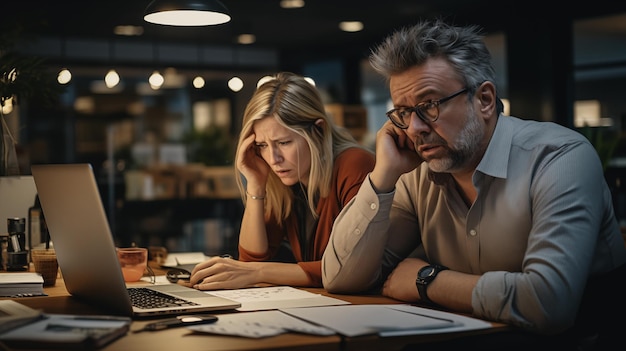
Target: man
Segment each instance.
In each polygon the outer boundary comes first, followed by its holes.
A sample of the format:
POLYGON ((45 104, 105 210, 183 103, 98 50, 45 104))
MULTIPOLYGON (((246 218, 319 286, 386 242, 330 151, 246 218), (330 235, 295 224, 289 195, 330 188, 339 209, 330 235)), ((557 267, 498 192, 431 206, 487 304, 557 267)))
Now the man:
POLYGON ((389 119, 377 133, 375 167, 352 200, 337 217, 322 263, 322 277, 325 288, 332 293, 352 293, 381 288, 383 295, 410 302, 421 301, 489 320, 503 322, 531 335, 558 335, 573 329, 577 317, 588 319, 586 301, 600 302, 598 298, 582 298, 597 290, 602 296, 625 300, 614 291, 624 283, 612 279, 623 272, 626 254, 599 158, 594 148, 580 133, 553 123, 524 120, 500 114, 499 102, 490 55, 477 26, 457 27, 439 21, 425 22, 401 29, 390 36, 371 53, 370 62, 377 71, 387 78, 394 107, 387 115, 389 119))

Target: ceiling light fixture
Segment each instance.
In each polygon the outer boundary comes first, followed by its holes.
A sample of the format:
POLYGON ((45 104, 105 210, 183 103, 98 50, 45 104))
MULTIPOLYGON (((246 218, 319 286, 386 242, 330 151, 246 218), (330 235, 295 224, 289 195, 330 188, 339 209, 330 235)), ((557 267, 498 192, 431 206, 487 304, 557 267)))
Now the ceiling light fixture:
MULTIPOLYGON (((68 67, 63 67, 59 72, 57 76, 57 80, 59 84, 63 85, 67 84, 71 81, 72 77, 72 75, 68 67)), ((63 60, 64 62, 65 60, 66 44, 66 40, 64 37, 61 42, 61 56, 63 60)))
POLYGON ((199 75, 195 77, 192 82, 193 86, 197 89, 200 89, 204 87, 205 85, 205 81, 203 77, 199 75))
POLYGON ((340 22, 339 27, 342 31, 349 32, 358 32, 362 30, 364 26, 362 22, 358 21, 344 21, 340 22))
MULTIPOLYGON (((202 89, 205 85, 205 81, 204 79, 199 72, 198 73, 194 78, 192 82, 193 86, 197 89, 202 89)), ((198 63, 198 67, 201 67, 203 62, 202 55, 202 47, 198 44, 197 57, 198 63)))
POLYGON ((124 36, 139 36, 143 35, 144 30, 143 27, 139 26, 125 25, 119 25, 114 27, 114 33, 115 35, 124 36))
POLYGON ((57 79, 58 83, 63 85, 67 84, 71 81, 72 75, 68 68, 63 68, 58 74, 57 79))
POLYGON ((237 38, 237 42, 240 44, 247 45, 252 44, 256 42, 256 36, 253 34, 239 34, 237 38))
POLYGON ((13 97, 9 97, 9 98, 2 101, 2 104, 0 104, 0 111, 2 115, 6 115, 10 114, 13 110, 13 97))
POLYGON ((231 17, 226 7, 219 0, 153 0, 147 7, 144 13, 144 20, 151 23, 175 26, 202 26, 223 24, 230 21, 231 17))
POLYGON ((283 8, 287 9, 300 8, 305 6, 305 1, 303 0, 281 0, 280 2, 280 6, 283 8))
MULTIPOLYGON (((118 85, 120 81, 120 77, 119 75, 114 68, 111 68, 106 74, 104 79, 105 85, 109 88, 113 88, 118 85)), ((110 61, 113 62, 115 54, 115 49, 114 42, 110 42, 109 48, 110 54, 110 61)))
POLYGON ((110 69, 105 76, 104 80, 105 84, 108 88, 112 88, 118 85, 120 81, 120 79, 119 75, 116 71, 115 69, 110 69))
POLYGON ((149 83, 152 89, 156 90, 160 89, 162 85, 163 85, 165 80, 158 70, 155 70, 149 78, 149 83))
POLYGON ((272 76, 267 75, 260 78, 257 83, 257 88, 258 88, 265 83, 275 78, 272 76))
POLYGON ((238 92, 243 88, 244 84, 241 78, 234 76, 228 82, 228 87, 234 92, 238 92))

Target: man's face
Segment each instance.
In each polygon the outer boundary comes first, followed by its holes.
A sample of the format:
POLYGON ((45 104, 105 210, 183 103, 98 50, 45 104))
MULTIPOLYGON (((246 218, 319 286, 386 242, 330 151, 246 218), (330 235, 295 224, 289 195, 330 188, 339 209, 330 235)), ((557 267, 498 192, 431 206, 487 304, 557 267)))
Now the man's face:
MULTIPOLYGON (((485 128, 481 119, 475 114, 473 105, 469 104, 466 94, 462 94, 442 103, 438 107, 439 116, 435 122, 426 122, 419 118, 416 113, 412 113, 408 129, 403 130, 414 144, 416 151, 428 164, 431 170, 435 172, 456 172, 475 167, 475 159, 485 135, 485 128)), ((394 107, 412 107, 420 103, 442 99, 464 88, 461 81, 457 78, 454 71, 444 59, 431 59, 422 65, 414 67, 390 78, 390 90, 394 107)))

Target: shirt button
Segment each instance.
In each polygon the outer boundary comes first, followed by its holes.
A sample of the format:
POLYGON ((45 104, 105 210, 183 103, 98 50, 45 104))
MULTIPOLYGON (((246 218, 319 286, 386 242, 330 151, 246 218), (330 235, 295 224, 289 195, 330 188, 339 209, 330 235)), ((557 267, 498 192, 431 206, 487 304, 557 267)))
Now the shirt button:
POLYGON ((377 204, 375 203, 371 203, 370 205, 370 209, 375 210, 376 210, 377 206, 377 204))
POLYGON ((361 234, 361 230, 357 228, 356 228, 354 232, 355 232, 356 235, 360 235, 361 234))
POLYGON ((476 230, 475 229, 471 229, 469 233, 471 237, 472 236, 476 236, 477 234, 476 230))

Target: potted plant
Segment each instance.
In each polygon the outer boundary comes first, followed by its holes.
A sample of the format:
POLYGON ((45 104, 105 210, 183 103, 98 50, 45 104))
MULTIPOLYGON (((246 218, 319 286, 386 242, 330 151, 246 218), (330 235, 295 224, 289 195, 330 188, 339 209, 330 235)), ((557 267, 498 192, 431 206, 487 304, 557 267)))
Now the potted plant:
POLYGON ((619 133, 611 129, 600 127, 591 127, 586 125, 578 130, 591 142, 599 156, 602 164, 603 169, 605 172, 620 142, 620 137, 619 133))
POLYGON ((57 83, 55 77, 46 70, 45 62, 42 58, 23 55, 14 49, 16 43, 21 33, 21 27, 17 26, 6 27, 0 33, 0 176, 20 174, 19 165, 16 149, 16 140, 6 122, 4 111, 7 104, 18 105, 25 100, 29 100, 47 105, 53 103, 65 88, 57 83))

